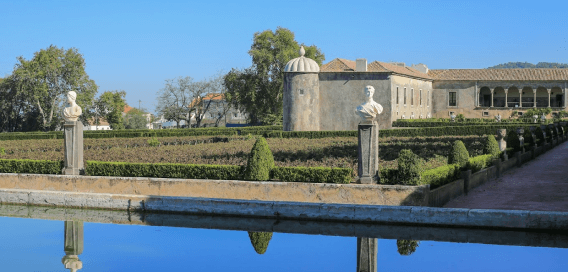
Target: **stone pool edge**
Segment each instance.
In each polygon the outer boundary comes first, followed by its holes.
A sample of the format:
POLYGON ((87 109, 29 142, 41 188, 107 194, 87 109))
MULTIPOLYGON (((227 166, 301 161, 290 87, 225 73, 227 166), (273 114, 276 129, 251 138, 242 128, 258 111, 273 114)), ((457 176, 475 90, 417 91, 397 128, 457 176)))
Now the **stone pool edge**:
POLYGON ((458 209, 410 206, 393 206, 315 203, 243 200, 204 198, 134 195, 30 190, 9 189, 0 189, 0 204, 94 209, 139 211, 154 213, 176 213, 206 215, 239 216, 265 218, 346 222, 401 224, 428 226, 483 228, 523 229, 528 230, 568 230, 568 212, 532 211, 515 210, 479 209, 458 209))

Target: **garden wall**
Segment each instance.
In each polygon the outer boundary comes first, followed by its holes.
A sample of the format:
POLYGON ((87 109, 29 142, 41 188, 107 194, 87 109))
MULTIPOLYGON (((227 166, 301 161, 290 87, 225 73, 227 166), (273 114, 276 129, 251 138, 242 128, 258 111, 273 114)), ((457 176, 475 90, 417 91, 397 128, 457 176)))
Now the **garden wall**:
POLYGON ((415 186, 383 185, 385 186, 369 185, 308 183, 286 182, 262 182, 227 180, 178 179, 158 178, 150 178, 79 176, 34 174, 24 174, 2 173, 0 177, 0 188, 7 189, 16 189, 73 192, 119 194, 160 196, 173 196, 207 198, 271 201, 306 202, 350 204, 381 205, 428 206, 429 185, 415 186))

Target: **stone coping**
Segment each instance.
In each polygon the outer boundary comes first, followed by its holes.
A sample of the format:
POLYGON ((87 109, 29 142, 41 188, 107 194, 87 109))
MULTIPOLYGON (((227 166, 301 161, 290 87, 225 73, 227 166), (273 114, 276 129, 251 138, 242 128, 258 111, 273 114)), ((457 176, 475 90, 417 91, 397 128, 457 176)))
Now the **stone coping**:
POLYGON ((101 210, 13 205, 0 205, 0 216, 65 221, 73 221, 130 225, 159 226, 225 230, 267 232, 294 233, 299 234, 373 238, 418 240, 505 245, 540 247, 547 247, 568 248, 568 233, 564 233, 549 231, 530 231, 466 228, 452 228, 383 224, 335 222, 326 222, 309 220, 292 220, 269 218, 199 215, 190 215, 166 213, 153 213, 118 210, 101 210))
POLYGON ((439 227, 459 227, 564 231, 568 229, 568 212, 553 212, 510 210, 453 209, 426 207, 336 204, 265 201, 156 196, 126 195, 47 191, 0 189, 0 200, 2 204, 12 204, 57 207, 67 207, 114 210, 140 211, 158 213, 170 213, 248 217, 280 219, 305 220, 383 224, 397 224, 439 227))

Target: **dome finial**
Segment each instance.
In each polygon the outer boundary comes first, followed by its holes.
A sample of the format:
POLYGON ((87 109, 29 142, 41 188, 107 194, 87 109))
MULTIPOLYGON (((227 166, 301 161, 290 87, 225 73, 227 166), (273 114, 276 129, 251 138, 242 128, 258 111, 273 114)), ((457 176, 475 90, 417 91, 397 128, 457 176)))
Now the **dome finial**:
POLYGON ((301 57, 303 57, 305 54, 305 50, 303 46, 302 45, 299 51, 301 57))

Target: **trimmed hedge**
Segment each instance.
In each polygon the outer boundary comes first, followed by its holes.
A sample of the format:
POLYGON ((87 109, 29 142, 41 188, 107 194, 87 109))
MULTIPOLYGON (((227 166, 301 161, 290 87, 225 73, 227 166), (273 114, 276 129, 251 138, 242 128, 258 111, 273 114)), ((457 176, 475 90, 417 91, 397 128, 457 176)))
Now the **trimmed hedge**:
POLYGON ((421 173, 419 157, 415 154, 409 149, 404 149, 399 152, 398 163, 398 183, 405 185, 417 185, 420 181, 420 171, 421 173))
POLYGON ((543 131, 540 126, 535 129, 536 143, 539 146, 541 146, 545 144, 545 139, 543 131))
MULTIPOLYGON (((514 125, 504 125, 487 125, 457 126, 439 127, 417 128, 391 129, 385 129, 379 130, 379 137, 419 137, 442 136, 446 136, 491 135, 495 134, 496 130, 503 128, 508 130, 515 130, 519 127, 523 127, 527 130, 530 124, 514 125)), ((354 131, 271 131, 263 133, 265 138, 308 138, 313 139, 331 137, 357 137, 358 133, 355 129, 354 131)))
POLYGON ((474 157, 469 159, 467 165, 467 169, 469 169, 474 173, 479 171, 492 165, 492 160, 495 158, 490 154, 485 154, 487 155, 482 155, 474 157))
POLYGON ((346 184, 350 183, 352 179, 353 171, 351 168, 337 168, 315 167, 274 167, 271 173, 271 178, 286 182, 299 182, 322 183, 335 183, 346 184))
POLYGON ((452 144, 452 149, 448 157, 448 164, 457 164, 461 166, 459 167, 465 167, 467 163, 469 158, 469 154, 463 142, 459 140, 457 140, 452 144))
POLYGON ((456 180, 460 178, 461 174, 460 165, 456 164, 449 164, 443 166, 428 170, 421 173, 421 179, 420 184, 430 184, 431 189, 447 184, 456 180))
POLYGON ((20 173, 43 174, 61 174, 64 166, 64 162, 62 161, 35 160, 31 160, 23 159, 25 160, 9 159, 0 159, 0 173, 20 173))
POLYGON ((470 126, 485 125, 483 124, 490 125, 525 125, 530 122, 520 122, 516 120, 513 122, 504 122, 498 123, 494 121, 496 120, 491 120, 491 122, 470 122, 472 121, 458 122, 459 121, 453 122, 445 121, 411 122, 399 120, 394 122, 393 120, 392 127, 436 127, 459 126, 470 126))
MULTIPOLYGON (((252 126, 250 127, 230 127, 198 128, 176 129, 163 129, 151 130, 147 129, 139 130, 116 130, 94 131, 88 130, 84 131, 83 136, 85 138, 126 138, 149 137, 204 136, 221 136, 244 135, 250 134, 257 135, 261 135, 270 131, 282 131, 282 126, 252 126)), ((0 140, 16 140, 39 139, 63 139, 64 136, 63 131, 52 131, 50 132, 22 132, 0 133, 0 140)))
POLYGON ((130 177, 146 177, 169 178, 198 179, 236 180, 242 179, 244 172, 244 166, 220 165, 205 165, 183 164, 174 164, 158 163, 154 164, 146 163, 107 162, 106 162, 87 161, 85 167, 85 174, 91 176, 107 176, 130 177))
POLYGON ((271 170, 275 167, 273 155, 264 137, 259 137, 256 141, 249 155, 245 172, 244 179, 252 181, 266 181, 270 179, 270 174, 271 170))
MULTIPOLYGON (((495 138, 494 135, 487 135, 486 140, 486 142, 484 146, 484 151, 483 149, 484 154, 489 154, 496 158, 499 157, 500 153, 501 153, 499 148, 498 143, 495 138)), ((530 134, 530 132, 528 129, 527 132, 528 130, 530 134)))
POLYGON ((517 135, 516 131, 509 131, 511 132, 507 132, 507 137, 506 141, 507 145, 507 148, 511 148, 513 153, 521 150, 520 142, 518 134, 517 135))

